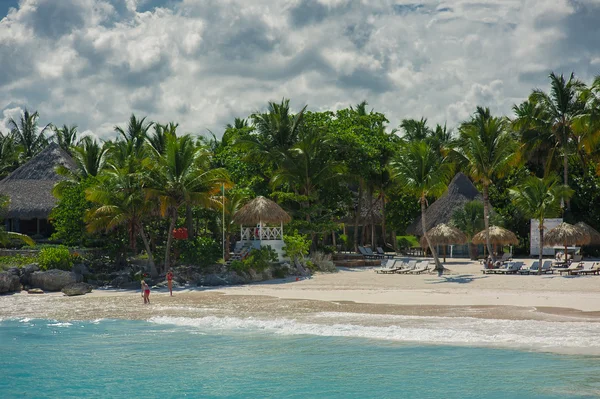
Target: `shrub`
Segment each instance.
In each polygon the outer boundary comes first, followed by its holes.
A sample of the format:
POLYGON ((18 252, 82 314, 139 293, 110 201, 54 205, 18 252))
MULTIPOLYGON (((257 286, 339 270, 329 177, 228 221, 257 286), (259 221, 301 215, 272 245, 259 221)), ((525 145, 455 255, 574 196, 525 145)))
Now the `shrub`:
POLYGON ((38 256, 38 260, 39 266, 41 270, 57 269, 70 271, 73 265, 73 259, 67 247, 61 246, 51 247, 42 248, 38 256))
POLYGON ((316 269, 323 272, 328 272, 333 273, 338 272, 338 270, 333 263, 331 255, 317 251, 311 254, 310 261, 314 264, 316 269))
POLYGON ((237 272, 246 272, 252 269, 258 272, 262 272, 272 264, 272 263, 277 262, 278 258, 276 253, 270 246, 266 246, 259 249, 252 249, 247 257, 243 261, 235 260, 230 264, 230 269, 237 272))
POLYGON ((180 253, 180 261, 183 263, 196 265, 204 267, 215 264, 222 255, 222 250, 219 244, 211 238, 205 237, 197 237, 193 240, 176 240, 176 246, 180 253))
POLYGON ((291 235, 284 235, 284 241, 286 246, 283 249, 291 260, 295 262, 301 261, 308 253, 310 248, 311 241, 307 236, 300 234, 295 230, 291 235))

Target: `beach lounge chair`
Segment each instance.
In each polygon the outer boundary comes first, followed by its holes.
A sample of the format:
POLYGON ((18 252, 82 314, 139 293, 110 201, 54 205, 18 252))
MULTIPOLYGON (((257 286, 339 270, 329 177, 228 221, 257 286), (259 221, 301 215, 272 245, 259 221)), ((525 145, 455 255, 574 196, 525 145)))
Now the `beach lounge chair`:
POLYGON ((365 252, 366 250, 367 255, 374 257, 376 259, 383 259, 383 256, 379 255, 380 254, 375 254, 370 247, 364 247, 365 252))
POLYGON ((554 272, 554 270, 552 268, 552 260, 547 260, 546 262, 545 260, 542 266, 542 273, 547 274, 545 273, 549 273, 553 274, 554 272))
POLYGON ((378 269, 374 269, 374 271, 378 273, 387 271, 395 267, 397 262, 396 260, 390 259, 388 260, 387 260, 386 264, 382 266, 382 267, 378 269))
POLYGON ((415 267, 415 269, 409 271, 408 273, 413 274, 420 274, 429 270, 430 261, 424 261, 422 262, 420 262, 418 267, 415 267))
POLYGON ((508 266, 508 264, 500 264, 499 266, 492 268, 486 268, 482 269, 483 274, 492 274, 503 273, 506 269, 508 266))
POLYGON ((379 255, 386 258, 390 259, 394 257, 394 255, 393 254, 389 254, 385 253, 385 251, 380 247, 376 247, 377 255, 379 255))
POLYGON ((359 246, 358 248, 361 255, 366 259, 378 259, 379 257, 372 253, 368 253, 367 249, 365 247, 359 246))
POLYGON ((510 253, 504 253, 500 259, 497 260, 503 263, 507 262, 512 261, 512 257, 510 253))
POLYGON ((583 258, 584 257, 580 254, 574 254, 572 258, 572 261, 575 262, 581 262, 583 258))
POLYGON ((572 273, 579 274, 600 274, 600 262, 590 262, 585 264, 583 268, 584 269, 576 270, 572 273))
POLYGON ((533 274, 538 272, 539 265, 539 261, 534 261, 530 267, 528 268, 522 268, 517 272, 520 274, 533 274))
POLYGON ((507 267, 498 269, 498 273, 505 274, 516 274, 521 268, 523 264, 522 262, 509 262, 508 264, 507 262, 507 267))
POLYGON ((560 275, 564 274, 562 273, 566 273, 569 275, 577 274, 573 272, 575 272, 576 271, 584 266, 579 263, 573 262, 571 265, 566 268, 554 269, 555 270, 559 271, 560 275))
POLYGON ((411 261, 409 261, 407 265, 403 268, 395 271, 394 273, 402 274, 410 272, 416 269, 418 265, 422 262, 418 262, 415 260, 411 261))

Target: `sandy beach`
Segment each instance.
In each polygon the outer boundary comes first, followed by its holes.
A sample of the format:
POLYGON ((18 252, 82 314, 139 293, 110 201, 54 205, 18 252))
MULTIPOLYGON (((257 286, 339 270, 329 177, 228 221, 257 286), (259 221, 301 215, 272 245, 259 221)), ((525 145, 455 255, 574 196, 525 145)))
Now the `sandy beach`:
POLYGON ((62 319, 128 318, 139 319, 165 314, 186 316, 199 312, 222 314, 293 316, 325 311, 361 312, 375 314, 406 314, 460 316, 466 315, 485 318, 528 319, 564 318, 571 319, 600 320, 600 276, 571 276, 555 274, 538 275, 483 275, 480 263, 457 259, 448 259, 446 266, 450 271, 441 277, 434 274, 409 275, 399 274, 378 274, 371 268, 343 269, 333 274, 319 274, 297 281, 293 278, 249 285, 213 288, 203 287, 179 288, 171 298, 162 290, 153 290, 151 306, 142 306, 139 292, 100 289, 82 297, 64 297, 60 292, 36 296, 24 293, 0 297, 0 317, 48 317, 62 319))

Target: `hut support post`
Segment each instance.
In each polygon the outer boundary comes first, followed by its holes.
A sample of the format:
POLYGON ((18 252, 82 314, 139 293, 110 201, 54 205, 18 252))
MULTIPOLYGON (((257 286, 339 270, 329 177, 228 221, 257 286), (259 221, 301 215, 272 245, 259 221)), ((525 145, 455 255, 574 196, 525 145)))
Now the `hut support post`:
POLYGON ((40 219, 38 218, 36 218, 36 233, 39 237, 40 233, 40 219))
POLYGON ((283 222, 280 222, 280 232, 281 236, 280 239, 283 240, 283 222))

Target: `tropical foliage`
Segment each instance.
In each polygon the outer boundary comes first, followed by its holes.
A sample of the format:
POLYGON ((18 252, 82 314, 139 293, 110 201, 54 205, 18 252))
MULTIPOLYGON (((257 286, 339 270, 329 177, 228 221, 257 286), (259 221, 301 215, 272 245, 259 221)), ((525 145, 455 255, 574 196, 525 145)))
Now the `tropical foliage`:
MULTIPOLYGON (((588 85, 575 76, 549 75, 548 90, 533 90, 524 102, 514 105, 512 115, 495 115, 486 107, 477 107, 471 116, 453 129, 443 125, 430 125, 426 116, 408 115, 395 129, 383 114, 369 107, 366 101, 334 111, 313 111, 306 106, 293 110, 288 99, 265 103, 264 110, 233 119, 222 131, 202 137, 181 131, 176 122, 160 123, 132 114, 126 126, 115 126, 115 138, 105 141, 78 136, 77 127, 63 123, 62 127, 40 126, 38 113, 26 111, 18 118, 9 120, 9 132, 0 132, 0 176, 5 176, 42 150, 52 140, 72 155, 77 169, 58 171, 66 178, 53 190, 60 201, 54 214, 55 238, 67 244, 84 244, 89 237, 124 255, 145 255, 154 275, 176 262, 216 262, 216 244, 232 247, 238 233, 231 216, 248 200, 260 194, 276 200, 294 219, 286 229, 298 233, 287 238, 288 252, 301 242, 298 258, 317 251, 327 253, 344 248, 356 250, 360 244, 396 248, 396 236, 401 236, 416 217, 424 226, 427 206, 444 192, 454 172, 465 172, 483 194, 483 205, 469 204, 454 214, 453 224, 470 236, 482 229, 488 229, 492 213, 504 219, 504 226, 521 237, 521 245, 527 245, 530 217, 540 219, 559 214, 569 221, 582 221, 599 228, 600 222, 600 151, 600 76, 588 85), (186 227, 190 243, 174 242, 173 229, 186 227), (202 260, 193 254, 198 247, 211 253, 202 260)), ((437 270, 443 270, 433 247, 437 270)))

